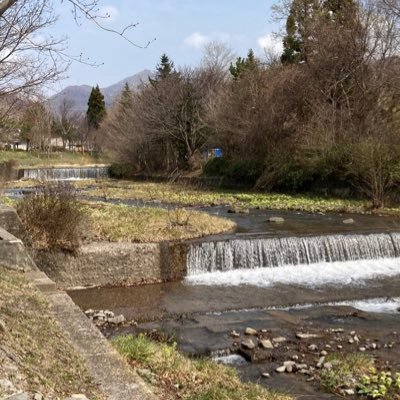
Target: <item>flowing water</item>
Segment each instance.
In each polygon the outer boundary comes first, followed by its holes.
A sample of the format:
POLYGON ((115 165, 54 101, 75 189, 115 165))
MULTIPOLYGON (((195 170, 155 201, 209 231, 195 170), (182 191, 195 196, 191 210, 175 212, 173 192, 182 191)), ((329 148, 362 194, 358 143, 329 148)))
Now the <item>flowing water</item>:
POLYGON ((187 258, 187 269, 189 277, 195 275, 220 271, 231 271, 239 269, 251 269, 314 264, 319 263, 353 261, 358 260, 371 260, 400 257, 400 233, 379 233, 377 234, 355 234, 351 235, 343 234, 322 236, 242 239, 235 239, 223 241, 213 241, 191 244, 187 258))
POLYGON ((64 168, 60 167, 50 168, 44 168, 24 169, 20 171, 23 179, 30 179, 42 181, 51 180, 69 180, 92 179, 107 178, 109 175, 109 168, 106 166, 99 167, 72 167, 64 168))

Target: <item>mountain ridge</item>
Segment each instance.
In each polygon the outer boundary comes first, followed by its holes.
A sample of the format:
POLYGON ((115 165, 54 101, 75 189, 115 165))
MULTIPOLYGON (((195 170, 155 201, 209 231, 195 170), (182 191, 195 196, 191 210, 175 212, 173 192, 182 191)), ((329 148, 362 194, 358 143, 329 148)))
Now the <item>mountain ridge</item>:
MULTIPOLYGON (((90 85, 82 84, 84 85, 72 85, 68 86, 58 93, 50 97, 48 100, 50 108, 53 112, 58 113, 64 101, 66 100, 71 103, 71 112, 81 114, 86 112, 87 108, 87 104, 92 88, 90 85)), ((139 88, 140 84, 146 82, 150 78, 154 76, 154 72, 146 69, 131 76, 125 78, 109 86, 100 89, 104 96, 105 103, 107 108, 111 107, 114 100, 123 89, 127 82, 132 90, 139 88)))

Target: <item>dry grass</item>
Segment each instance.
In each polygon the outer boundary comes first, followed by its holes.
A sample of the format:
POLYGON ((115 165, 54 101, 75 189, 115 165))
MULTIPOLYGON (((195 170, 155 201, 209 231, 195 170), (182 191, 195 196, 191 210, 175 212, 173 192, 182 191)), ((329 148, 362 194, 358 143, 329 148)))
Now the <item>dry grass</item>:
MULTIPOLYGON (((6 327, 4 331, 0 330, 0 377, 12 381, 16 388, 33 393, 40 392, 47 399, 64 398, 71 394, 84 393, 91 399, 102 399, 89 376, 79 355, 74 352, 56 323, 49 315, 48 306, 42 296, 25 281, 22 274, 9 271, 0 266, 0 316, 6 327)), ((0 399, 2 394, 0 389, 0 399)))
POLYGON ((95 236, 99 240, 106 240, 116 242, 126 241, 133 242, 152 242, 178 240, 190 239, 228 231, 233 229, 236 225, 231 221, 226 219, 208 215, 207 213, 188 211, 181 208, 170 211, 158 208, 134 207, 130 207, 122 205, 114 205, 102 203, 88 203, 85 210, 91 218, 95 236))
POLYGON ((8 151, 0 150, 0 163, 5 161, 14 160, 20 167, 47 167, 67 165, 90 165, 100 163, 107 163, 108 161, 106 157, 102 156, 101 158, 93 157, 87 154, 68 152, 63 152, 43 153, 31 151, 30 152, 22 151, 8 151))
POLYGON ((129 335, 116 338, 113 343, 120 353, 124 355, 133 367, 137 368, 139 374, 157 391, 160 398, 167 400, 181 399, 186 400, 291 400, 288 396, 272 392, 256 384, 246 383, 241 382, 235 370, 206 359, 191 360, 176 350, 176 345, 172 345, 156 343, 142 335, 136 337, 129 335))
MULTIPOLYGON (((266 209, 287 210, 314 212, 347 212, 364 213, 369 212, 370 206, 369 201, 334 198, 329 198, 310 195, 290 195, 273 193, 246 192, 206 189, 199 189, 175 183, 159 183, 106 180, 105 181, 77 182, 76 186, 83 189, 83 194, 111 199, 158 201, 185 206, 201 205, 205 206, 222 205, 227 205, 241 207, 250 207, 266 209), (91 186, 86 190, 84 186, 91 186)), ((378 210, 383 213, 400 215, 400 208, 389 209, 378 210)))

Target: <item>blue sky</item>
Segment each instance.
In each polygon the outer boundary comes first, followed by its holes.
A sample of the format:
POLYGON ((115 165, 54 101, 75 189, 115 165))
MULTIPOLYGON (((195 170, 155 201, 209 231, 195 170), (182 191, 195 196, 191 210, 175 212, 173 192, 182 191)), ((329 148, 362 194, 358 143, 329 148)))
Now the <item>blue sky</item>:
POLYGON ((52 34, 68 37, 69 53, 75 55, 80 54, 94 62, 105 64, 95 68, 77 63, 73 64, 68 71, 69 77, 52 87, 52 92, 57 92, 67 85, 83 84, 107 86, 145 69, 153 69, 158 62, 161 54, 165 52, 172 58, 176 66, 193 65, 200 60, 204 43, 211 40, 219 40, 225 42, 238 55, 245 55, 248 49, 253 48, 257 54, 263 54, 262 47, 266 44, 270 46, 276 46, 272 33, 280 29, 272 21, 270 9, 275 0, 100 0, 101 13, 111 15, 103 22, 106 27, 118 29, 134 22, 139 22, 138 26, 129 32, 129 38, 140 46, 155 38, 157 39, 145 49, 136 48, 119 37, 100 30, 91 22, 83 20, 80 26, 76 24, 71 15, 68 3, 58 4, 56 8, 59 19, 56 25, 52 30, 52 34))

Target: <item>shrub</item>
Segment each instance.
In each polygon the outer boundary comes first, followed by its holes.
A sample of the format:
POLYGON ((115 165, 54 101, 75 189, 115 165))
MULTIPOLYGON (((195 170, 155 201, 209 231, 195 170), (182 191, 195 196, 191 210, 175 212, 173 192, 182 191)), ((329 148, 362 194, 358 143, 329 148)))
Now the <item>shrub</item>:
POLYGON ((110 177, 118 179, 125 179, 132 178, 135 173, 135 169, 133 165, 128 163, 115 163, 110 166, 109 173, 110 173, 110 177))
POLYGON ((33 247, 39 250, 58 250, 72 252, 76 251, 79 247, 87 232, 88 219, 81 204, 76 198, 73 190, 70 185, 58 184, 45 185, 41 187, 33 194, 23 199, 17 206, 17 210, 27 230, 31 237, 33 247))
POLYGON ((11 159, 0 163, 0 182, 5 183, 5 182, 13 179, 13 174, 14 170, 17 165, 17 163, 15 160, 11 159))
POLYGON ((214 158, 207 162, 203 169, 203 174, 207 176, 217 177, 216 176, 225 178, 229 181, 233 181, 237 183, 247 184, 253 186, 261 175, 264 167, 264 163, 256 159, 244 160, 229 160, 222 158, 214 158))

